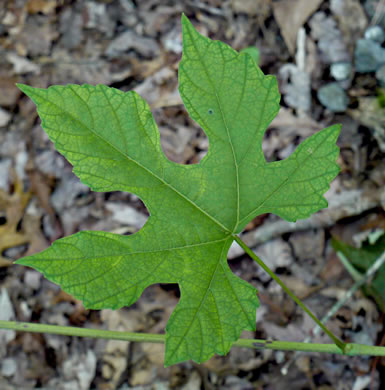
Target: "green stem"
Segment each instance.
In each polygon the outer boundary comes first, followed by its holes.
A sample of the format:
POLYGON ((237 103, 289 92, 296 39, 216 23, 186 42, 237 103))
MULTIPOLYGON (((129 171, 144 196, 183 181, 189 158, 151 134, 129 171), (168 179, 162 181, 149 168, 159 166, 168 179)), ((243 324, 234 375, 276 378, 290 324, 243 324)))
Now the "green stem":
POLYGON ((332 333, 305 305, 282 281, 259 257, 255 255, 255 253, 236 235, 232 235, 236 241, 249 256, 261 267, 268 273, 271 278, 275 280, 288 295, 308 314, 325 333, 329 336, 343 353, 348 345, 345 343, 332 333))
MULTIPOLYGON (((73 327, 9 321, 4 321, 0 320, 0 329, 4 329, 25 332, 39 333, 72 336, 85 337, 136 342, 165 343, 165 335, 158 334, 138 333, 124 332, 73 327)), ((379 356, 385 356, 385 347, 361 345, 362 344, 346 344, 344 352, 334 344, 323 344, 283 341, 278 341, 254 339, 244 339, 242 338, 233 343, 233 346, 255 349, 265 349, 289 351, 315 352, 354 356, 362 355, 379 356)))
POLYGON ((6 321, 0 320, 0 329, 6 329, 24 332, 40 333, 62 335, 71 336, 86 337, 116 340, 139 342, 164 343, 165 338, 164 335, 158 334, 134 333, 128 332, 114 331, 94 329, 74 327, 41 324, 11 321, 6 321))

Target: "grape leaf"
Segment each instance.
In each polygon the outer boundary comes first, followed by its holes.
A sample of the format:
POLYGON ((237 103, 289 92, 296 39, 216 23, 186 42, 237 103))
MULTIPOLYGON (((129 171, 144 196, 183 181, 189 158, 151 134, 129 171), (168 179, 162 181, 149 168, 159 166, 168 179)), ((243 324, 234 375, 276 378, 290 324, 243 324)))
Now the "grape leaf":
POLYGON ((130 237, 102 232, 83 231, 57 241, 44 252, 21 259, 17 263, 35 268, 66 291, 84 302, 85 307, 96 309, 109 308, 115 309, 133 304, 148 286, 155 283, 179 283, 181 298, 169 320, 166 329, 165 366, 190 359, 201 363, 215 354, 225 355, 243 330, 255 330, 255 312, 259 304, 255 288, 233 274, 228 265, 226 255, 235 237, 252 218, 263 213, 274 213, 290 221, 307 217, 328 204, 323 196, 339 169, 335 162, 339 150, 335 144, 340 128, 336 125, 326 128, 304 141, 290 157, 283 161, 266 163, 262 149, 262 140, 265 129, 278 112, 280 99, 276 79, 271 76, 265 76, 248 54, 239 54, 224 43, 211 40, 199 34, 186 17, 182 15, 183 35, 183 55, 179 70, 179 90, 188 113, 204 130, 210 141, 209 151, 198 165, 182 165, 169 161, 162 152, 158 130, 148 106, 140 96, 132 91, 126 93, 101 85, 82 85, 52 86, 47 89, 34 88, 24 85, 18 87, 35 102, 44 129, 57 148, 73 166, 74 173, 94 191, 129 191, 140 197, 148 209, 150 216, 144 227, 130 237))

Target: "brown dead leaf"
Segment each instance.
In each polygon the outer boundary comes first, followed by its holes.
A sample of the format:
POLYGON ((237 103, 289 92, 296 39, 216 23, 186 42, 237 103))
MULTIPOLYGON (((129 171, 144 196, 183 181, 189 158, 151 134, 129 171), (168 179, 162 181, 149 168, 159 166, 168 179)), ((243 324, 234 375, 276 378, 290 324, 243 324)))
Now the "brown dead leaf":
MULTIPOLYGON (((128 355, 129 351, 127 343, 117 340, 109 340, 105 345, 102 360, 102 377, 109 382, 105 384, 105 389, 115 389, 123 373, 127 367, 128 355)), ((145 320, 143 314, 139 311, 131 308, 128 310, 122 310, 116 311, 105 309, 101 311, 101 319, 106 325, 107 329, 129 332, 133 332, 142 331, 145 325, 145 320)))
POLYGON ((47 240, 43 234, 41 230, 41 217, 33 215, 25 214, 23 218, 23 223, 22 225, 24 234, 28 239, 29 245, 28 249, 24 255, 25 256, 31 255, 41 251, 47 248, 49 244, 47 240))
POLYGON ((290 290, 294 292, 294 294, 302 300, 306 299, 309 296, 317 292, 318 291, 323 288, 323 284, 319 284, 315 286, 310 286, 302 279, 295 276, 283 275, 282 274, 281 278, 286 285, 290 290))
POLYGON ((380 229, 385 231, 385 211, 381 210, 380 211, 375 213, 371 215, 367 222, 362 226, 362 231, 369 230, 375 230, 380 229))
POLYGON ((0 91, 1 89, 0 98, 0 106, 4 107, 8 107, 12 106, 16 103, 18 99, 21 94, 21 92, 16 86, 17 78, 13 77, 14 78, 6 77, 0 77, 0 91))
POLYGON ((381 151, 385 152, 385 129, 384 125, 385 121, 385 112, 384 108, 380 104, 378 98, 369 96, 371 97, 362 97, 358 98, 359 107, 355 109, 350 109, 347 111, 349 115, 362 124, 372 129, 373 129, 373 134, 377 141, 381 151))
POLYGON ((297 36, 298 31, 308 19, 319 7, 323 0, 299 0, 295 1, 289 0, 280 0, 282 1, 272 3, 274 16, 281 30, 281 33, 292 56, 295 52, 297 36))
POLYGON ((329 283, 334 280, 338 280, 341 278, 344 271, 344 267, 338 257, 336 253, 333 251, 334 252, 330 252, 327 258, 323 268, 319 275, 320 279, 325 283, 329 283))
POLYGON ((231 5, 234 12, 239 13, 245 13, 249 15, 255 15, 268 14, 271 6, 271 0, 232 0, 231 5))
POLYGON ((40 224, 40 216, 25 214, 25 210, 29 202, 31 195, 30 191, 24 193, 23 184, 17 177, 14 182, 14 189, 12 195, 0 190, 0 215, 3 215, 6 222, 0 228, 0 267, 11 265, 12 261, 2 256, 1 255, 5 250, 11 248, 26 244, 30 244, 25 255, 33 254, 46 248, 48 243, 41 231, 40 224))
POLYGON ((344 37, 346 42, 351 48, 362 35, 364 31, 368 24, 367 18, 364 10, 359 0, 332 0, 330 6, 332 12, 337 18, 339 23, 339 27, 344 37))
POLYGON ((311 135, 322 128, 322 123, 317 123, 303 112, 301 116, 296 116, 293 112, 293 110, 282 107, 275 119, 271 123, 269 127, 268 136, 263 139, 263 148, 266 158, 270 161, 278 155, 281 158, 286 158, 293 150, 296 140, 299 136, 305 138, 311 135))
POLYGON ((26 165, 26 171, 29 177, 31 185, 31 191, 35 194, 39 201, 40 205, 47 213, 50 219, 51 224, 55 229, 55 235, 49 238, 53 240, 58 238, 63 235, 63 230, 61 225, 57 217, 54 209, 51 204, 51 184, 49 178, 36 168, 34 161, 31 158, 26 165))
POLYGON ((181 104, 181 99, 175 81, 175 69, 169 65, 160 69, 136 87, 135 91, 141 95, 148 103, 152 109, 162 107, 181 104))
POLYGON ((57 6, 58 5, 56 0, 28 0, 27 5, 27 9, 28 13, 32 14, 36 14, 40 12, 46 15, 53 13, 53 12, 57 6))
POLYGON ((79 301, 75 298, 69 294, 62 290, 60 290, 58 294, 53 297, 51 304, 54 305, 56 305, 62 302, 68 302, 72 303, 76 305, 77 304, 82 301, 79 301))
POLYGON ((142 78, 144 80, 151 76, 155 73, 159 71, 166 63, 166 57, 164 52, 162 51, 159 56, 154 57, 154 59, 150 60, 144 60, 140 61, 135 57, 130 59, 132 67, 132 75, 136 77, 142 78))
POLYGON ((18 225, 22 218, 26 207, 30 198, 30 193, 25 193, 23 190, 23 184, 19 180, 15 180, 14 187, 14 191, 12 194, 8 194, 2 190, 0 190, 0 211, 4 216, 6 223, 0 226, 0 267, 12 264, 12 261, 2 256, 3 251, 10 248, 25 244, 30 240, 24 232, 18 231, 18 225))
POLYGON ((316 122, 309 116, 305 114, 298 116, 294 114, 292 109, 281 107, 281 108, 278 114, 269 125, 269 128, 277 128, 283 138, 296 136, 298 135, 302 137, 308 137, 314 133, 322 129, 323 127, 322 123, 316 122))

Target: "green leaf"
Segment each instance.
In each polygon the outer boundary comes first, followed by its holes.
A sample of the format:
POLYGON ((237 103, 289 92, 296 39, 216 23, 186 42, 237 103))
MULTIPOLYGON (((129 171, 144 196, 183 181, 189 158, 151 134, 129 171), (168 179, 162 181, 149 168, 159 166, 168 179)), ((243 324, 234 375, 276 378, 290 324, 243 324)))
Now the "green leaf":
MULTIPOLYGON (((385 251, 385 234, 382 234, 374 243, 364 242, 361 248, 356 248, 334 238, 332 240, 332 245, 335 250, 342 253, 358 271, 364 274, 385 251)), ((385 265, 383 265, 377 272, 370 282, 370 283, 364 286, 363 290, 366 295, 373 297, 381 310, 385 313, 385 265)))
POLYGON ((246 53, 249 55, 250 55, 257 65, 259 65, 260 59, 260 52, 258 48, 253 46, 249 46, 251 47, 247 47, 241 50, 240 53, 246 53))
POLYGON ((18 85, 35 103, 44 129, 57 148, 73 166, 74 173, 94 191, 128 191, 140 196, 151 214, 144 227, 137 234, 122 236, 101 232, 82 232, 59 240, 42 253, 21 259, 17 263, 35 268, 66 291, 84 302, 85 307, 96 309, 109 308, 115 309, 133 304, 146 287, 155 283, 179 283, 181 298, 166 327, 166 343, 165 364, 169 365, 190 359, 201 363, 216 353, 224 356, 243 330, 255 330, 255 311, 259 304, 255 288, 233 274, 228 265, 226 255, 235 235, 254 217, 263 213, 274 213, 290 221, 306 217, 328 205, 323 196, 339 169, 335 162, 338 152, 335 142, 339 132, 339 126, 329 127, 309 138, 286 160, 272 163, 265 162, 261 144, 265 129, 278 112, 280 98, 275 77, 264 75, 249 55, 239 54, 224 43, 208 39, 197 32, 187 18, 183 16, 183 56, 179 69, 180 93, 188 113, 204 130, 210 141, 209 152, 198 165, 182 165, 169 161, 162 152, 158 130, 146 102, 135 92, 124 92, 104 86, 78 85, 54 86, 44 89, 18 85))

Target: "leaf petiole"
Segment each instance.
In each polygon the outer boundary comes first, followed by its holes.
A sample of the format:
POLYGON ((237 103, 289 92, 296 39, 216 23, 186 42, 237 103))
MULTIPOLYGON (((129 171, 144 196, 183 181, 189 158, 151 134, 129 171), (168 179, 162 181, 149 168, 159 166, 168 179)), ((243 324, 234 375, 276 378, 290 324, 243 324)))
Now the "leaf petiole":
POLYGON ((239 236, 233 235, 234 239, 249 256, 266 272, 267 272, 272 279, 276 281, 285 292, 306 312, 315 322, 333 341, 336 345, 343 353, 346 352, 347 343, 346 343, 341 340, 330 331, 306 306, 283 282, 257 255, 241 240, 239 236))

